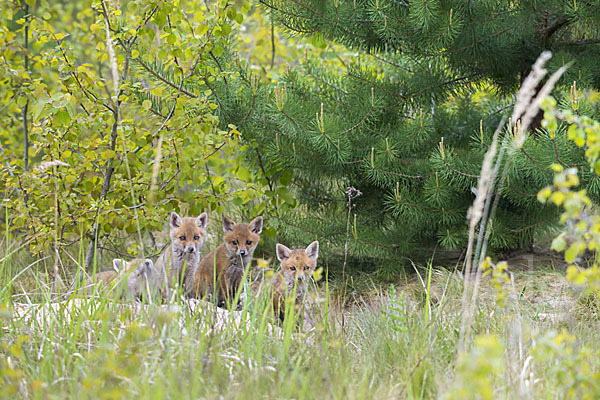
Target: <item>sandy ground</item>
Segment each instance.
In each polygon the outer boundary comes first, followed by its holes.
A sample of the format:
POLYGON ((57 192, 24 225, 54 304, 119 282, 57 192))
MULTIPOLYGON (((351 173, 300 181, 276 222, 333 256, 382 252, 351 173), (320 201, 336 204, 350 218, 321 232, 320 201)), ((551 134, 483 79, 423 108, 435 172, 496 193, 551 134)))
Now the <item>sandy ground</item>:
MULTIPOLYGON (((183 334, 187 334, 186 329, 186 318, 192 316, 198 319, 200 326, 204 326, 206 334, 222 331, 226 329, 242 329, 249 328, 250 321, 245 318, 241 311, 230 311, 217 307, 210 303, 200 300, 190 299, 180 304, 145 305, 138 302, 126 303, 111 303, 106 307, 113 311, 124 311, 133 313, 133 316, 140 313, 162 313, 170 319, 176 320, 183 334)), ((65 301, 36 304, 12 303, 11 317, 27 324, 37 325, 41 329, 54 323, 68 324, 75 320, 86 321, 99 321, 101 313, 96 312, 99 303, 91 299, 74 298, 65 301), (84 314, 83 319, 80 314, 84 314)), ((277 336, 281 336, 281 330, 277 325, 269 324, 267 329, 268 333, 277 336)))

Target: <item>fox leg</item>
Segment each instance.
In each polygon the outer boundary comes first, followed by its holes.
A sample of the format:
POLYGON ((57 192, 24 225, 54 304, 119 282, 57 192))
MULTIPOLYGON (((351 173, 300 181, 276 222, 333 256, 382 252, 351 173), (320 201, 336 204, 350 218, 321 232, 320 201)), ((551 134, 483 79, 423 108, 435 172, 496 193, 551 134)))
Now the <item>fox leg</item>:
POLYGON ((243 269, 238 266, 233 265, 228 267, 225 273, 226 290, 227 290, 226 296, 228 297, 230 301, 233 301, 237 293, 241 286, 244 273, 243 269))

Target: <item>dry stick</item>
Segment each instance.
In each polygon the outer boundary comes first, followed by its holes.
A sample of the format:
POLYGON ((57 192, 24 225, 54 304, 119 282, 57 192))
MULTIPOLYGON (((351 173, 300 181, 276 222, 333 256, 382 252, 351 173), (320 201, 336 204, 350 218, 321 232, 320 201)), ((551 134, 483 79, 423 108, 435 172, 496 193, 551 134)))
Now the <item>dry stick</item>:
MULTIPOLYGON (((344 261, 342 271, 342 301, 345 301, 346 289, 345 273, 347 262, 349 242, 350 222, 350 218, 352 206, 352 200, 363 194, 360 191, 353 187, 348 187, 345 193, 346 193, 348 199, 347 203, 348 209, 347 218, 346 235, 346 239, 344 249, 344 261)), ((344 331, 345 323, 345 315, 342 309, 342 331, 344 331)))
POLYGON ((54 274, 54 279, 55 289, 57 289, 60 283, 60 277, 58 267, 59 262, 62 264, 59 251, 60 247, 60 237, 58 233, 59 219, 59 212, 58 189, 57 164, 52 167, 54 182, 54 213, 55 221, 54 219, 55 229, 55 247, 54 274))
MULTIPOLYGON (((137 33, 142 25, 147 23, 158 8, 156 6, 137 28, 135 36, 124 46, 126 51, 123 72, 120 83, 113 68, 113 78, 116 94, 112 110, 114 123, 111 128, 111 142, 110 149, 114 152, 116 148, 116 143, 118 135, 118 131, 120 111, 120 96, 123 91, 122 83, 126 81, 129 65, 131 48, 137 37, 137 33)), ((100 206, 97 208, 94 220, 92 235, 85 261, 85 268, 89 269, 95 257, 99 230, 98 217, 102 207, 101 203, 104 201, 109 191, 114 168, 112 164, 114 160, 114 157, 107 161, 99 201, 100 206)), ((108 33, 110 30, 109 17, 102 1, 103 13, 107 29, 107 40, 111 38, 108 33)), ((110 47, 109 52, 112 47, 110 42, 110 47)))
MULTIPOLYGON (((29 159, 29 141, 27 116, 29 101, 28 99, 22 109, 23 128, 24 150, 24 172, 28 171, 29 159)), ((28 70, 29 63, 28 56, 28 40, 29 26, 26 22, 24 32, 24 47, 25 51, 24 60, 24 69, 26 73, 28 70)), ((27 191, 24 191, 24 203, 27 208, 28 202, 28 195, 27 191)), ((29 12, 29 7, 26 3, 24 11, 26 19, 29 12)))
MULTIPOLYGON (((483 164, 477 197, 470 210, 470 219, 469 240, 465 262, 465 277, 462 303, 463 309, 459 346, 459 351, 463 351, 470 327, 481 277, 477 273, 473 287, 471 287, 470 280, 472 261, 476 262, 475 268, 477 272, 484 257, 486 253, 488 240, 491 233, 490 225, 486 226, 487 220, 491 221, 496 211, 499 200, 499 196, 494 197, 496 179, 505 152, 508 147, 509 132, 504 138, 501 151, 496 160, 493 172, 490 168, 496 151, 498 131, 505 125, 502 120, 495 133, 492 145, 486 154, 483 164), (475 227, 481 221, 476 250, 474 254, 472 252, 475 227)), ((512 121, 522 120, 517 129, 511 154, 522 148, 526 138, 526 133, 532 119, 536 115, 542 101, 551 91, 555 83, 567 68, 563 67, 554 74, 537 94, 536 98, 532 100, 535 95, 535 88, 547 72, 543 66, 551 56, 550 52, 543 52, 534 65, 531 73, 524 82, 519 92, 513 113, 512 121)), ((501 188, 506 179, 509 167, 507 163, 504 168, 497 190, 501 188)))
MULTIPOLYGON (((485 253, 484 237, 483 236, 487 224, 491 201, 494 196, 495 188, 495 183, 499 168, 508 144, 509 135, 505 135, 501 147, 500 152, 497 158, 492 175, 492 180, 486 195, 485 204, 481 221, 477 244, 475 252, 476 268, 477 268, 483 260, 481 258, 485 253)), ((497 141, 497 135, 499 131, 505 124, 506 118, 503 117, 494 135, 494 140, 497 141)), ((501 188, 503 182, 500 183, 499 188, 501 188)), ((496 201, 500 197, 496 196, 496 201)), ((487 225, 488 229, 491 225, 487 225)), ((497 144, 494 141, 493 145, 497 144)))
MULTIPOLYGON (((510 150, 511 154, 523 145, 526 138, 526 133, 527 129, 540 107, 541 102, 545 97, 549 95, 556 82, 565 71, 568 66, 563 66, 553 74, 538 93, 534 100, 531 99, 535 93, 529 89, 535 87, 547 72, 542 66, 551 56, 548 52, 544 52, 538 59, 535 64, 531 74, 524 83, 523 91, 528 93, 524 94, 526 101, 516 101, 522 106, 519 108, 515 107, 515 111, 513 114, 513 120, 515 121, 522 118, 521 122, 516 133, 515 140, 517 147, 510 150), (531 76, 536 80, 529 80, 531 76)), ((485 230, 485 224, 487 217, 486 213, 483 220, 478 242, 478 246, 480 250, 478 261, 478 266, 482 262, 486 252, 488 240, 491 231, 489 227, 485 230), (483 232, 485 232, 485 239, 483 239, 483 232)), ((507 178, 509 166, 507 163, 504 168, 498 188, 500 190, 507 178)), ((496 163, 496 167, 493 176, 497 176, 504 151, 503 147, 496 163)), ((495 214, 500 196, 497 196, 492 207, 490 220, 495 214)), ((493 194, 490 189, 490 199, 493 194)), ((486 204, 486 211, 490 205, 486 204)), ((508 136, 505 136, 506 143, 508 136)))
MULTIPOLYGON (((523 110, 523 115, 512 115, 518 119, 522 118, 521 123, 515 137, 515 142, 518 147, 514 147, 509 150, 511 155, 515 152, 523 145, 526 138, 527 129, 540 107, 542 100, 547 97, 560 77, 566 70, 568 66, 563 66, 552 75, 537 94, 536 98, 531 101, 532 94, 529 100, 529 106, 523 110)), ((542 66, 551 56, 545 52, 538 59, 535 65, 532 73, 537 79, 530 84, 536 86, 547 72, 542 66), (539 64, 540 60, 544 63, 539 64)), ((489 225, 485 231, 485 237, 481 242, 480 254, 476 254, 477 266, 481 265, 486 253, 488 241, 491 234, 491 229, 489 225)), ((507 163, 504 167, 497 191, 501 190, 508 176, 509 164, 507 163)), ((471 303, 472 307, 474 306, 480 282, 479 273, 476 277, 471 303)), ((490 214, 489 221, 493 220, 499 202, 500 196, 496 195, 490 214)), ((496 167, 494 173, 494 178, 497 176, 501 161, 501 154, 498 158, 496 167)), ((485 219, 488 219, 486 214, 484 214, 484 219, 480 228, 480 238, 485 229, 485 219)), ((490 189, 490 195, 487 202, 491 203, 492 192, 490 189)), ((489 207, 486 203, 486 212, 489 207)))
POLYGON ((465 255, 464 284, 462 302, 463 314, 461 324, 459 344, 458 348, 460 353, 464 350, 465 342, 465 335, 468 328, 470 328, 470 313, 471 309, 469 306, 468 301, 471 288, 470 281, 471 270, 472 268, 473 242, 476 228, 483 215, 484 207, 490 185, 493 178, 492 173, 492 165, 497 149, 497 140, 501 129, 504 123, 504 118, 496 130, 494 134, 492 143, 484 158, 478 185, 477 195, 473 203, 468 212, 469 218, 469 238, 466 256, 465 255))
MULTIPOLYGON (((95 255, 95 247, 98 236, 98 224, 97 220, 101 207, 98 207, 94 219, 95 221, 93 226, 92 235, 85 261, 85 268, 88 269, 91 265, 95 255)), ((114 172, 114 168, 111 164, 113 159, 107 160, 107 166, 102 185, 99 201, 99 203, 103 202, 107 195, 109 190, 113 172, 114 172)), ((113 112, 114 122, 111 128, 111 150, 114 151, 116 144, 118 120, 118 116, 117 113, 113 112)))
MULTIPOLYGON (((121 137, 126 168, 130 185, 131 201, 132 199, 133 208, 138 236, 139 243, 141 251, 142 259, 145 259, 144 249, 142 237, 139 220, 138 212, 138 208, 136 205, 135 192, 134 194, 133 186, 131 183, 132 179, 130 165, 129 167, 128 157, 125 138, 122 126, 120 122, 121 128, 121 137)), ((152 301, 150 298, 150 304, 152 301)))
POLYGON ((217 201, 217 205, 220 206, 219 196, 216 193, 213 182, 211 178, 210 170, 209 170, 207 162, 205 160, 204 166, 205 164, 205 169, 207 174, 207 178, 210 183, 212 194, 213 192, 213 195, 217 201))
MULTIPOLYGON (((96 245, 98 238, 98 224, 97 220, 102 207, 101 204, 105 199, 109 191, 112 177, 114 170, 114 166, 112 165, 114 158, 110 158, 106 164, 107 166, 102 185, 99 201, 100 206, 98 208, 96 212, 95 220, 90 243, 88 247, 88 251, 85 262, 85 268, 89 269, 95 257, 96 251, 96 245)), ((118 133, 119 117, 119 103, 117 99, 115 103, 115 108, 113 112, 113 117, 114 121, 111 130, 111 142, 110 149, 115 152, 118 133)))
MULTIPOLYGON (((152 200, 154 196, 154 192, 156 191, 158 176, 160 168, 160 162, 162 155, 162 150, 163 136, 159 134, 156 150, 152 172, 151 180, 151 184, 148 199, 152 200)), ((152 240, 156 248, 154 240, 151 234, 152 240)))
POLYGON ((276 50, 275 44, 274 31, 274 24, 273 17, 271 17, 271 39, 272 53, 271 58, 270 69, 272 70, 274 66, 276 50))

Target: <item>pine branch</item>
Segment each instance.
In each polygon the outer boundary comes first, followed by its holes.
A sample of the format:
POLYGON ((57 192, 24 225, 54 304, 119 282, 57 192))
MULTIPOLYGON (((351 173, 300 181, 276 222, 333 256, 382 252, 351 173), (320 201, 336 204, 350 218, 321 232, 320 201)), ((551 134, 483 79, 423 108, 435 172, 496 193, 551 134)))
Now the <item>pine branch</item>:
POLYGON ((191 98, 198 98, 198 96, 184 89, 181 86, 174 83, 169 80, 156 71, 149 67, 146 63, 142 61, 140 57, 134 59, 142 68, 154 77, 163 83, 181 93, 191 98))

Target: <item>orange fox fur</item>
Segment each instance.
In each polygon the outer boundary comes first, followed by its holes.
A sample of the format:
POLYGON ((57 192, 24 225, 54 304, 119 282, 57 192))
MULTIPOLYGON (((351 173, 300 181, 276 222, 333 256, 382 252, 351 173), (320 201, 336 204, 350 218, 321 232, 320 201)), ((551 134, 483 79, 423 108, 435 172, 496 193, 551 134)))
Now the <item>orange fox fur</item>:
POLYGON ((224 242, 202 259, 196 269, 185 276, 185 287, 189 296, 199 298, 216 294, 219 305, 226 301, 232 301, 241 285, 244 271, 251 259, 251 255, 259 242, 263 224, 262 216, 257 217, 249 223, 235 223, 224 215, 223 218, 224 242))
POLYGON ((294 302, 296 307, 300 308, 304 300, 309 279, 315 271, 317 265, 318 251, 319 245, 318 241, 314 241, 305 249, 294 249, 292 250, 281 244, 276 244, 276 252, 278 260, 282 263, 279 271, 273 275, 270 282, 263 282, 257 281, 252 285, 252 289, 256 296, 263 290, 268 290, 267 294, 272 298, 274 314, 283 321, 285 314, 285 300, 294 293, 295 286, 295 298, 294 302))
POLYGON ((200 250, 203 245, 207 235, 206 229, 208 222, 208 216, 205 212, 195 218, 188 217, 184 218, 180 217, 176 212, 172 212, 169 219, 171 244, 161 255, 156 262, 156 269, 158 274, 162 275, 163 279, 163 287, 161 291, 164 295, 168 295, 167 288, 172 288, 184 280, 184 268, 186 274, 190 271, 195 269, 200 261, 200 250))

